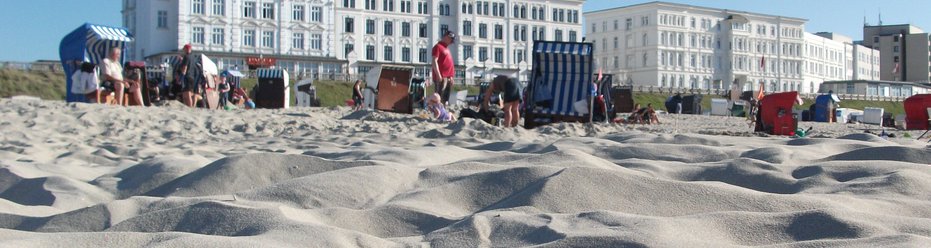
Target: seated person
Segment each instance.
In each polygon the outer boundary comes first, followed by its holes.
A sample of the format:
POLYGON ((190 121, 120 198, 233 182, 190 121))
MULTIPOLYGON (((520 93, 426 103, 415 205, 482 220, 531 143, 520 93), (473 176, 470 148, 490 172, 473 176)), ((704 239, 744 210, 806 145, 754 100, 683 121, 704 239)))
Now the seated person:
POLYGON ((72 76, 72 92, 76 94, 84 94, 89 103, 100 103, 100 83, 95 70, 96 66, 94 64, 87 62, 82 62, 78 71, 77 69, 72 76))
POLYGON ((427 108, 434 117, 435 118, 441 121, 447 121, 451 122, 456 120, 455 116, 448 112, 444 105, 441 101, 441 96, 437 93, 435 93, 429 97, 427 101, 427 108))
POLYGON ((646 124, 661 124, 653 107, 652 104, 648 104, 648 105, 642 117, 646 120, 646 124))
POLYGON ((237 88, 232 91, 231 98, 230 102, 234 105, 238 105, 243 104, 246 109, 254 109, 255 105, 253 101, 249 98, 248 93, 242 88, 237 88))
POLYGON ((124 83, 125 92, 127 97, 127 101, 124 101, 124 105, 140 105, 144 105, 142 93, 141 88, 142 87, 141 72, 139 69, 132 69, 130 70, 126 70, 124 83))

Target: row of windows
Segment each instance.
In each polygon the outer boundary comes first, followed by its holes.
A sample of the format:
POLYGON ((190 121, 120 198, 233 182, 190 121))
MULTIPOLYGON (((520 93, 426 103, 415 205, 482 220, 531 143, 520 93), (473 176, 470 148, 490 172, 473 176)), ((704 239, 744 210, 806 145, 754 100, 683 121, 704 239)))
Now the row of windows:
MULTIPOLYGON (((412 24, 409 22, 401 22, 400 25, 400 37, 411 37, 412 33, 412 24)), ((384 21, 383 28, 383 35, 388 36, 394 36, 395 25, 393 21, 384 21)), ((372 35, 376 34, 376 21, 370 19, 366 21, 366 34, 370 34, 372 35)), ((422 28, 426 29, 426 24, 420 24, 422 28)), ((424 35, 420 37, 425 37, 424 35)))
MULTIPOLYGON (((225 16, 225 6, 226 0, 211 0, 211 14, 218 16, 225 16)), ((206 15, 207 6, 205 0, 192 0, 191 5, 192 3, 191 11, 193 14, 206 15)))
MULTIPOLYGON (((275 42, 276 36, 274 31, 265 31, 257 32, 256 30, 248 29, 243 31, 242 45, 248 47, 255 47, 274 48, 276 44, 275 42), (261 44, 255 42, 257 38, 261 38, 261 44), (262 36, 258 37, 257 33, 262 36)), ((312 34, 305 39, 305 34, 301 32, 294 32, 292 35, 292 48, 297 49, 304 49, 308 47, 313 50, 320 50, 322 47, 322 34, 312 34), (309 46, 305 46, 305 40, 306 40, 309 46)), ((225 28, 214 28, 211 30, 209 43, 212 45, 222 45, 226 44, 225 38, 227 34, 225 28)), ((195 44, 206 45, 208 41, 206 40, 207 35, 205 27, 192 27, 191 43, 195 44)))
MULTIPOLYGON (((394 21, 384 21, 382 27, 383 35, 388 36, 393 36, 395 33, 395 25, 394 21)), ((405 37, 412 37, 412 23, 408 22, 400 22, 400 36, 405 37)), ((355 33, 355 18, 351 17, 346 17, 344 20, 344 27, 343 32, 348 33, 355 33)), ((378 26, 375 20, 370 19, 365 22, 365 34, 373 35, 377 34, 376 27, 378 26)), ((426 23, 420 23, 418 26, 418 37, 423 38, 427 38, 428 31, 428 27, 426 23)), ((448 26, 444 24, 441 28, 441 34, 444 30, 448 30, 448 26)))
MULTIPOLYGON (((641 27, 645 27, 650 25, 650 20, 649 16, 641 16, 640 19, 641 27)), ((626 18, 624 24, 625 30, 630 30, 633 26, 634 18, 626 18)), ((602 21, 602 32, 609 32, 608 25, 608 21, 602 21)), ((620 26, 620 20, 613 20, 613 30, 619 30, 620 26)), ((597 23, 592 23, 592 33, 598 32, 597 27, 597 23)))

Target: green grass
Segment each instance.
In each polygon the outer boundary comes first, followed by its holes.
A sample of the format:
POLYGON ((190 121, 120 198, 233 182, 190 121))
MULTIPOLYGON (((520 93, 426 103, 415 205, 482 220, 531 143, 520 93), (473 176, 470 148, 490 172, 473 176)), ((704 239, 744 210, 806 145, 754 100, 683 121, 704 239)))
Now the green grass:
POLYGON ((48 100, 64 100, 66 93, 66 81, 63 73, 56 73, 41 71, 24 71, 9 69, 0 69, 0 97, 6 98, 11 96, 22 95, 36 96, 48 100))

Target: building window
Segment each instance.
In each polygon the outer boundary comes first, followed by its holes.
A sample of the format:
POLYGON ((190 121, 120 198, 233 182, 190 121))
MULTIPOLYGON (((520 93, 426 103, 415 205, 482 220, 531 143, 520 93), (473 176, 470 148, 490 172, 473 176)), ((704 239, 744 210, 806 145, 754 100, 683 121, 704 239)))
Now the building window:
MULTIPOLYGON (((403 13, 410 13, 410 10, 406 4, 408 1, 404 1, 402 0, 400 4, 400 12, 403 13)), ((403 59, 403 54, 402 56, 402 61, 403 59)))
POLYGON ((255 30, 244 30, 243 33, 243 45, 251 47, 255 46, 255 30))
POLYGON ((346 8, 354 8, 356 7, 355 0, 343 0, 343 7, 346 8))
POLYGON ((222 28, 215 28, 213 29, 212 38, 212 44, 217 45, 222 45, 224 44, 225 30, 222 28))
POLYGON ((487 60, 488 58, 488 48, 486 47, 480 47, 479 50, 479 62, 483 62, 487 60))
POLYGON ((293 33, 292 42, 292 47, 296 49, 304 49, 304 34, 302 33, 293 33))
POLYGON ((158 11, 157 14, 157 27, 160 28, 167 28, 168 26, 168 16, 167 11, 158 11))
POLYGON ((426 38, 427 36, 427 25, 428 24, 423 23, 419 24, 419 37, 422 38, 426 38))
POLYGON ((613 59, 614 70, 615 69, 620 69, 620 61, 618 56, 614 56, 613 59))
POLYGON ((344 32, 349 33, 354 33, 354 18, 350 17, 346 17, 345 19, 345 23, 344 32))
POLYGON ((384 35, 389 36, 393 36, 393 22, 391 21, 385 21, 384 24, 384 35))
POLYGON ((494 28, 495 28, 494 33, 495 31, 495 39, 499 40, 503 40, 503 27, 502 25, 498 25, 496 24, 494 28))
POLYGON ((213 0, 212 13, 213 15, 220 16, 224 16, 225 14, 225 0, 213 0))
POLYGON ((479 38, 485 39, 486 37, 487 39, 487 24, 481 23, 479 25, 479 38))
POLYGON ((440 34, 437 36, 442 36, 444 34, 448 31, 449 31, 449 26, 446 24, 441 24, 440 27, 440 34))
POLYGON ((374 45, 366 45, 366 53, 365 55, 367 60, 374 61, 376 60, 376 56, 375 47, 374 45))
POLYGON ((370 20, 366 20, 366 34, 375 34, 375 29, 376 23, 375 25, 375 20, 369 19, 370 20))
POLYGON ((262 41, 262 46, 268 48, 273 48, 274 46, 274 32, 272 31, 265 31, 263 32, 262 41))
POLYGON ((192 43, 197 44, 204 44, 204 40, 205 32, 203 27, 193 27, 192 30, 192 43))
POLYGON ((252 1, 246 1, 248 2, 244 2, 243 13, 243 17, 246 18, 256 18, 256 2, 252 1))
POLYGON ((411 37, 411 24, 408 22, 402 22, 402 37, 411 37))
POLYGON ((899 46, 894 46, 893 48, 893 52, 894 52, 898 53, 899 51, 899 46))
POLYGON ((376 0, 364 0, 364 8, 367 10, 376 10, 376 4, 375 6, 376 0))
POLYGON ((192 13, 194 14, 198 14, 203 15, 205 6, 204 5, 204 0, 192 0, 192 13))
POLYGON ((294 5, 293 8, 293 12, 292 19, 296 21, 304 21, 305 19, 304 5, 294 5))
POLYGON ((462 35, 465 36, 471 36, 472 34, 472 22, 470 21, 463 21, 462 35))
POLYGON ((405 62, 411 62, 411 48, 407 47, 403 47, 402 50, 402 61, 405 62))
POLYGON ((322 7, 312 7, 311 10, 311 21, 316 22, 322 22, 322 18, 323 12, 322 7))
POLYGON ((263 3, 262 14, 262 18, 265 19, 275 19, 274 16, 274 4, 272 3, 263 3))
POLYGON ((428 62, 427 61, 427 49, 425 48, 420 48, 418 58, 419 56, 419 62, 424 63, 428 62))
POLYGON ((495 48, 495 62, 498 63, 503 63, 504 61, 504 56, 503 58, 504 53, 504 49, 502 48, 495 48))
POLYGON ((463 60, 468 59, 473 57, 473 46, 471 45, 464 45, 463 48, 463 60))
POLYGON ((387 61, 393 61, 393 47, 391 46, 385 46, 384 49, 384 60, 387 61))
POLYGON ((516 63, 520 63, 524 61, 525 59, 525 55, 524 50, 517 49, 515 55, 515 61, 516 63))
POLYGON ((383 0, 383 11, 389 12, 393 12, 394 10, 394 4, 395 0, 383 0))
POLYGON ((578 36, 576 31, 569 31, 569 40, 567 41, 574 42, 578 42, 578 36))
POLYGON ((344 58, 347 57, 348 57, 348 55, 354 51, 354 44, 350 43, 345 43, 344 46, 344 58))
POLYGON ((563 40, 563 31, 558 29, 557 29, 554 31, 555 41, 560 42, 564 41, 563 40))
POLYGON ((320 50, 322 47, 322 35, 320 34, 312 34, 311 37, 310 43, 311 49, 316 50, 320 50))

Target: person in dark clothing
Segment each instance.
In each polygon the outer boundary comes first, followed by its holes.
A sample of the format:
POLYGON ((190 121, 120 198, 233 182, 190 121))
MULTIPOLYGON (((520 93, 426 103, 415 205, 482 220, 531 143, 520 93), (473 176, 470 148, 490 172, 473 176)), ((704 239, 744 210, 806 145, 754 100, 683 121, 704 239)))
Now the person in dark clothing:
POLYGON ((182 59, 179 67, 176 71, 176 75, 181 85, 181 97, 184 104, 190 107, 194 107, 195 101, 195 96, 198 92, 198 87, 195 79, 194 78, 194 65, 195 61, 192 52, 191 44, 186 44, 183 48, 182 59))
POLYGON ((353 87, 352 94, 352 99, 354 103, 353 108, 353 110, 360 110, 363 108, 364 104, 364 97, 362 93, 362 80, 357 80, 354 85, 353 87))
POLYGON ((520 84, 516 79, 505 76, 497 76, 492 82, 488 90, 486 90, 482 105, 483 110, 487 108, 490 102, 491 97, 496 93, 501 94, 500 98, 502 109, 505 114, 505 118, 504 127, 517 127, 520 118, 519 107, 521 100, 521 88, 520 84))

